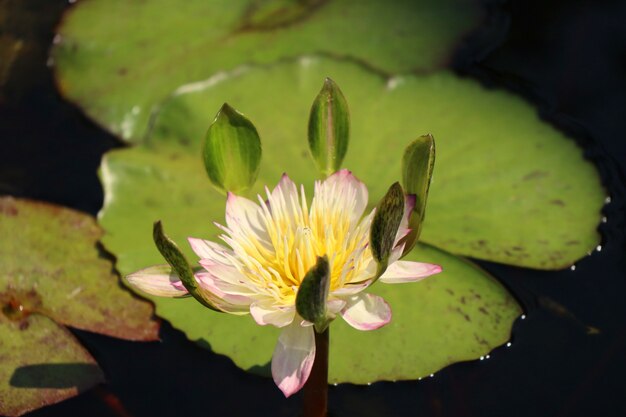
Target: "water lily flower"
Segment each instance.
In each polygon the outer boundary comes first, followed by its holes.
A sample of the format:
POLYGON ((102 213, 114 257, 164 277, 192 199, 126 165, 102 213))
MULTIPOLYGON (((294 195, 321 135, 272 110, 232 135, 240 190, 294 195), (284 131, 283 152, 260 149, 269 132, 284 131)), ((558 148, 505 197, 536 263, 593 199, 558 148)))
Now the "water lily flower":
MULTIPOLYGON (((404 214, 396 234, 386 270, 381 274, 370 248, 370 229, 375 210, 364 216, 368 200, 368 188, 347 170, 340 170, 322 181, 316 182, 311 207, 307 205, 304 187, 298 188, 286 174, 272 191, 266 188, 267 196, 256 202, 229 192, 226 204, 226 226, 216 224, 222 231, 220 238, 226 245, 196 238, 188 238, 204 269, 194 274, 202 294, 219 310, 233 314, 250 314, 259 325, 272 325, 283 329, 273 354, 271 369, 274 381, 287 397, 301 389, 309 377, 315 357, 314 327, 297 313, 295 303, 299 287, 305 275, 316 263, 318 257, 327 256, 330 273, 330 286, 327 302, 329 321, 340 315, 349 325, 359 330, 375 330, 391 321, 391 308, 382 297, 364 292, 374 281, 391 284, 417 281, 442 271, 439 265, 399 260, 406 246, 403 240, 409 233, 408 220, 416 199, 406 196, 404 214)), ((139 271, 126 277, 129 283, 149 294, 173 297, 186 295, 187 291, 177 276, 166 267, 158 266, 139 271)))

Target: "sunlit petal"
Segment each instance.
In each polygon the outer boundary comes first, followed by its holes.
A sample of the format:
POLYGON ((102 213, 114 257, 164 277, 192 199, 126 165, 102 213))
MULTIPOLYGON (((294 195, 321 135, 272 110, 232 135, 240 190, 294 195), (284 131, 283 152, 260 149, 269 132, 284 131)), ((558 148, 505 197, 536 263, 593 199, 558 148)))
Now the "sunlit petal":
POLYGON ((250 305, 250 312, 255 321, 260 325, 273 325, 280 328, 288 325, 294 321, 295 313, 295 306, 286 306, 278 305, 275 300, 266 300, 257 301, 250 305))
POLYGON ((315 194, 312 204, 312 209, 316 211, 321 217, 325 217, 329 220, 336 217, 343 217, 341 214, 349 216, 350 228, 354 228, 362 216, 367 205, 368 199, 368 194, 367 187, 360 181, 348 169, 343 169, 338 171, 316 186, 315 194))
POLYGON ((381 283, 382 282, 391 284, 396 283, 415 282, 430 276, 441 272, 442 270, 441 266, 434 264, 406 261, 397 261, 389 266, 380 278, 381 283))
POLYGON ((147 294, 156 296, 167 297, 180 297, 188 294, 180 279, 171 269, 169 265, 159 265, 146 268, 126 276, 126 279, 129 284, 147 294))
POLYGON ((189 237, 188 241, 193 251, 202 259, 210 260, 216 263, 220 263, 230 265, 234 255, 233 251, 223 246, 211 241, 189 237))
POLYGON ((356 329, 365 331, 377 329, 388 323, 392 317, 391 308, 383 298, 372 294, 358 294, 348 298, 346 307, 342 310, 342 316, 346 322, 356 329))
POLYGON ((273 379, 276 384, 286 397, 290 396, 301 389, 307 381, 311 371, 315 357, 315 346, 314 331, 312 326, 302 327, 299 320, 294 320, 292 324, 284 328, 279 337, 272 359, 271 368, 273 379))

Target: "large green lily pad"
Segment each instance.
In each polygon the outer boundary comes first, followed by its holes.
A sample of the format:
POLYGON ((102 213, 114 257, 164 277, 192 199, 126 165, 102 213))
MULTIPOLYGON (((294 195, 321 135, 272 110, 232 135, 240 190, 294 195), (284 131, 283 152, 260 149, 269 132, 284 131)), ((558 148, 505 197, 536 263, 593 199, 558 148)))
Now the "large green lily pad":
MULTIPOLYGON (((310 190, 317 171, 307 152, 306 123, 310 103, 327 74, 340 84, 351 106, 353 136, 345 164, 370 187, 370 202, 375 203, 392 182, 400 178, 400 161, 405 144, 420 134, 430 130, 438 140, 438 160, 432 187, 425 234, 434 244, 450 237, 466 238, 467 230, 454 228, 456 218, 479 216, 485 226, 477 237, 503 244, 501 228, 512 231, 505 237, 532 252, 535 239, 570 232, 582 237, 586 225, 590 243, 596 244, 595 217, 604 197, 594 169, 582 159, 580 150, 555 130, 540 122, 530 107, 507 93, 486 91, 473 82, 460 80, 450 73, 385 80, 352 63, 310 58, 236 72, 221 80, 185 86, 161 106, 147 141, 140 146, 110 152, 103 160, 101 175, 105 189, 105 204, 99 220, 107 232, 103 243, 117 255, 120 272, 127 274, 151 264, 163 263, 151 240, 152 221, 162 219, 168 232, 195 259, 184 242, 187 236, 215 238, 218 230, 211 222, 223 222, 225 199, 208 183, 202 164, 200 142, 209 123, 224 99, 245 113, 257 126, 264 146, 261 170, 255 191, 276 184, 283 170, 310 190), (541 214, 546 198, 562 198, 565 205, 547 205, 551 230, 537 237, 515 224, 523 217, 529 227, 541 230, 541 214), (490 216, 470 211, 475 203, 489 208, 490 216), (539 166, 549 175, 523 180, 539 166), (566 224, 561 217, 580 216, 579 225, 566 224), (579 185, 573 197, 566 186, 570 181, 579 185), (492 117, 493 112, 503 112, 504 122, 492 117), (508 132, 507 143, 502 143, 501 131, 508 132), (535 210, 534 219, 523 210, 535 210), (538 195, 536 188, 548 187, 538 195), (535 151, 539 145, 546 153, 535 151)), ((393 324, 377 332, 360 333, 339 323, 333 325, 331 381, 367 382, 379 379, 406 379, 427 375, 452 362, 480 357, 508 339, 513 321, 521 309, 500 284, 464 260, 425 245, 409 254, 410 258, 443 264, 445 273, 420 283, 392 286, 378 284, 373 288, 390 302, 395 313, 393 324)), ((191 300, 154 299, 159 314, 187 333, 190 338, 207 344, 215 351, 229 356, 242 368, 262 372, 276 341, 277 329, 258 327, 251 318, 212 313, 191 300)), ((521 257, 502 260, 541 263, 551 261, 537 249, 533 258, 521 257)))
POLYGON ((64 325, 130 340, 156 340, 158 336, 158 323, 154 320, 152 306, 121 287, 111 262, 100 253, 95 244, 103 233, 92 217, 69 209, 44 203, 2 196, 0 200, 0 307, 0 414, 16 415, 38 407, 60 401, 94 385, 102 380, 102 374, 92 358, 71 334, 59 325, 64 325))
POLYGON ((124 262, 129 257, 141 259, 142 251, 150 251, 150 222, 161 217, 169 231, 170 223, 186 222, 180 232, 191 233, 190 223, 200 219, 205 224, 223 217, 223 199, 210 189, 201 164, 200 142, 217 109, 226 101, 246 114, 257 127, 264 147, 257 192, 266 184, 273 185, 284 171, 297 182, 311 186, 317 172, 307 150, 306 122, 311 102, 327 74, 337 81, 349 101, 352 123, 352 136, 345 165, 368 185, 372 202, 378 201, 391 183, 400 178, 400 161, 404 147, 419 134, 433 133, 437 143, 437 158, 422 237, 423 241, 456 254, 532 268, 557 269, 567 267, 593 249, 600 240, 596 230, 605 194, 594 167, 583 158, 581 149, 561 133, 540 120, 531 106, 507 92, 486 90, 474 81, 459 79, 448 71, 421 77, 407 76, 386 80, 352 63, 320 58, 305 58, 298 61, 234 72, 222 80, 185 86, 163 104, 153 123, 151 134, 143 146, 110 153, 103 166, 106 199, 101 221, 110 234, 105 239, 106 244, 119 258, 122 271, 129 272, 124 262))
POLYGON ((129 2, 125 0, 91 0, 77 5, 67 14, 60 28, 58 42, 53 51, 59 87, 65 96, 82 107, 87 114, 109 130, 132 142, 141 141, 151 109, 177 86, 201 79, 220 70, 229 70, 244 63, 267 63, 303 54, 320 53, 362 61, 364 65, 389 73, 430 70, 445 63, 461 37, 482 22, 484 11, 472 0, 399 0, 391 2, 372 0, 189 0, 182 3, 175 0, 154 0, 139 2, 129 2))

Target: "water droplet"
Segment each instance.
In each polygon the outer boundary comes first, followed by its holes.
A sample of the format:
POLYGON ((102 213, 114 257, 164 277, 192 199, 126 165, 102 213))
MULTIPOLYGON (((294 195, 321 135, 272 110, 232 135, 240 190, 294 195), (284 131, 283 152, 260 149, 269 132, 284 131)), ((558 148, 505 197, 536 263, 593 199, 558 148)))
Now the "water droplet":
POLYGON ((333 387, 334 385, 335 387, 338 386, 338 383, 333 383, 333 387))
POLYGON ((607 223, 608 220, 606 216, 603 216, 601 221, 603 222, 601 223, 607 223))
POLYGON ((511 341, 510 343, 509 341, 506 345, 506 347, 511 347, 512 345, 511 341))
POLYGON ((611 197, 609 196, 608 195, 605 199, 605 204, 607 204, 611 203, 611 197))
POLYGON ((393 90, 394 89, 400 84, 404 81, 403 80, 401 77, 392 77, 394 78, 390 78, 387 82, 386 88, 389 90, 393 90))
POLYGON ((520 316, 521 320, 525 320, 526 316, 527 315, 523 314, 520 316))
POLYGON ((367 386, 371 386, 371 382, 369 382, 368 381, 367 386))
POLYGON ((490 359, 490 355, 486 355, 485 358, 486 359, 490 359))
POLYGON ((430 374, 430 377, 433 378, 434 376, 434 374, 430 374))
POLYGON ((300 65, 304 67, 308 67, 315 63, 316 61, 313 57, 309 56, 302 56, 299 61, 300 65))
POLYGON ((572 265, 570 268, 570 270, 575 271, 576 269, 576 265, 572 265))
POLYGON ((602 251, 602 247, 603 246, 599 245, 596 247, 596 251, 598 252, 601 252, 602 251))
POLYGON ((418 380, 422 380, 422 377, 419 377, 418 380))
POLYGON ((486 358, 483 356, 481 356, 480 359, 482 361, 486 358))

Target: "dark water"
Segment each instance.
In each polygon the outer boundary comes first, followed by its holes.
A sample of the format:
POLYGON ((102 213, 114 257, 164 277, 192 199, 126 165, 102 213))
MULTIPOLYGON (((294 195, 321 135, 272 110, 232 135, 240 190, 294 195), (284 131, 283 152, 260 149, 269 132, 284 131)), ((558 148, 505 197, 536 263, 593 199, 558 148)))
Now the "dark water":
MULTIPOLYGON (((541 272, 480 262, 516 294, 526 311, 526 319, 516 323, 511 347, 497 348, 488 359, 453 365, 422 381, 379 383, 367 386, 342 385, 330 388, 330 406, 333 417, 364 416, 626 416, 626 245, 625 241, 626 115, 626 1, 532 1, 492 2, 490 19, 459 48, 454 65, 459 75, 477 78, 486 84, 515 91, 535 104, 545 119, 566 131, 585 148, 586 155, 598 166, 611 199, 604 211, 607 221, 600 226, 604 239, 600 250, 577 263, 574 270, 541 272)), ((58 97, 46 61, 53 30, 67 4, 57 0, 0 0, 0 7, 9 12, 0 16, 0 35, 21 37, 25 45, 8 78, 0 86, 0 194, 11 194, 54 202, 95 214, 102 204, 102 191, 95 174, 102 153, 121 144, 58 97)), ((270 380, 245 373, 234 366, 229 359, 208 352, 186 341, 183 335, 164 322, 161 343, 132 343, 78 331, 74 332, 91 351, 106 374, 108 383, 79 397, 32 413, 36 416, 240 416, 244 415, 297 416, 300 405, 300 396, 285 400, 270 380)))

